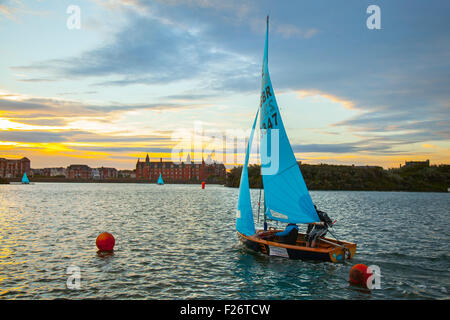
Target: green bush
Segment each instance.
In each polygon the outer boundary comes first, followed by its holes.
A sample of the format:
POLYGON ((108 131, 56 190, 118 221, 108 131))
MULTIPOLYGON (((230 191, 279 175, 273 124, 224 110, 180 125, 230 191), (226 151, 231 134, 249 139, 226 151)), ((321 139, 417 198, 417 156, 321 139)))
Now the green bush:
MULTIPOLYGON (((446 165, 432 166, 428 167, 419 165, 385 170, 381 167, 373 166, 359 166, 329 165, 325 164, 315 165, 301 164, 300 168, 307 186, 311 190, 358 190, 391 191, 424 191, 447 192, 447 189, 450 185, 450 165, 446 165)), ((250 188, 260 188, 262 184, 259 165, 250 165, 248 169, 249 179, 250 188)), ((233 187, 239 187, 241 173, 243 167, 234 167, 227 174, 226 186, 233 187)))

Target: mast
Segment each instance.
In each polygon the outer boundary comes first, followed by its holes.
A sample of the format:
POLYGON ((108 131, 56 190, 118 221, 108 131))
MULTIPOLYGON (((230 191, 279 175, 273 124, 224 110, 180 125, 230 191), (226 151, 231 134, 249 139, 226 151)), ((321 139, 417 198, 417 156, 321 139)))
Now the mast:
MULTIPOLYGON (((265 49, 263 67, 263 75, 264 73, 264 67, 265 69, 264 63, 268 65, 268 44, 269 24, 269 15, 267 15, 266 20, 266 32, 265 49)), ((264 231, 267 231, 268 228, 266 211, 267 209, 266 202, 266 198, 263 181, 262 176, 262 163, 260 168, 261 172, 261 182, 263 190, 264 196, 264 204, 263 208, 264 212, 264 231)), ((262 127, 260 125, 260 132, 262 127)))
POLYGON ((265 51, 266 49, 265 55, 268 63, 268 42, 269 26, 269 15, 267 15, 266 20, 266 44, 265 51))

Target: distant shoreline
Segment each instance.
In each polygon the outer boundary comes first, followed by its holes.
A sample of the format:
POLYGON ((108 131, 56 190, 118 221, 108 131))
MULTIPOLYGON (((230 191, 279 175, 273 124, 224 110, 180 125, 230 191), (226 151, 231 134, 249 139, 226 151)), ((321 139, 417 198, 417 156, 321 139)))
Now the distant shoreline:
MULTIPOLYGON (((33 183, 75 183, 98 184, 119 183, 128 184, 156 184, 156 181, 141 180, 131 179, 119 179, 97 180, 69 179, 31 179, 30 182, 33 183)), ((439 190, 418 190, 396 189, 389 188, 369 189, 353 189, 347 188, 349 189, 316 188, 307 188, 311 191, 349 191, 372 192, 416 192, 439 193, 446 193, 449 191, 439 190)), ((197 181, 193 182, 165 182, 166 185, 173 185, 177 184, 181 185, 188 184, 197 185, 201 185, 201 181, 197 181)), ((211 182, 206 185, 221 185, 228 188, 233 188, 237 190, 238 186, 232 186, 221 183, 211 182)), ((20 182, 20 179, 4 179, 6 183, 0 183, 1 184, 9 184, 9 182, 20 182)), ((250 189, 259 189, 259 187, 251 186, 250 185, 250 189)))
MULTIPOLYGON (((316 191, 384 191, 389 192, 393 191, 406 192, 433 192, 448 193, 450 185, 450 165, 441 165, 437 166, 419 165, 406 166, 396 169, 386 170, 380 167, 361 167, 338 165, 313 165, 299 164, 302 174, 308 189, 316 191)), ((156 180, 128 178, 90 179, 68 179, 62 176, 56 177, 35 176, 30 178, 30 182, 73 183, 117 183, 156 184, 156 180)), ((226 180, 217 178, 206 179, 206 184, 222 185, 235 188, 239 188, 242 167, 235 167, 228 172, 226 180)), ((248 170, 250 188, 259 189, 262 184, 259 165, 249 165, 248 170)), ((175 181, 167 179, 164 184, 201 184, 202 180, 189 180, 175 181)), ((20 177, 4 179, 0 178, 0 183, 21 182, 20 177)))
MULTIPOLYGON (((155 181, 151 180, 137 179, 123 179, 125 178, 114 179, 116 178, 99 180, 100 179, 73 179, 59 178, 43 177, 35 178, 31 177, 29 182, 35 182, 40 183, 40 182, 63 183, 134 183, 141 184, 139 183, 149 184, 156 184, 156 179, 155 181)), ((203 181, 165 181, 164 184, 201 184, 203 181)), ((8 178, 3 180, 7 182, 21 182, 21 178, 8 178)), ((210 182, 206 181, 206 184, 223 184, 225 183, 214 182, 210 182)))
MULTIPOLYGON (((133 179, 128 180, 122 179, 96 180, 68 179, 36 179, 34 180, 30 180, 31 183, 75 183, 98 184, 118 183, 127 184, 156 184, 156 181, 137 180, 133 179)), ((415 192, 438 193, 447 193, 450 191, 438 190, 416 190, 379 188, 381 189, 337 189, 315 188, 307 188, 311 191, 348 191, 371 192, 415 192)), ((188 184, 197 185, 201 185, 201 182, 165 182, 164 185, 184 185, 188 184)), ((237 190, 238 186, 231 186, 221 183, 211 182, 206 185, 221 185, 228 188, 233 188, 237 190)), ((9 182, 20 182, 20 179, 7 179, 6 183, 0 183, 0 185, 4 184, 9 184, 9 182)), ((259 187, 251 186, 250 185, 250 189, 259 189, 259 187)))

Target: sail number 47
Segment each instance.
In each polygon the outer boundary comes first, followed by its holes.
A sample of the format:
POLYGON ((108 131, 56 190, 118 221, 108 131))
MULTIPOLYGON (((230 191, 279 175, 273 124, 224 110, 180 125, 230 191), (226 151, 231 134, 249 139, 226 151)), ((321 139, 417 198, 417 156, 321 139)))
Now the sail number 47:
MULTIPOLYGON (((267 120, 267 125, 266 127, 266 123, 262 123, 264 124, 262 125, 264 129, 269 129, 273 128, 273 124, 270 117, 268 117, 267 120)), ((271 116, 274 121, 275 125, 278 125, 277 120, 277 114, 276 112, 271 115, 271 116)))
POLYGON ((275 108, 273 105, 274 102, 272 98, 273 95, 272 95, 270 86, 268 86, 262 91, 261 96, 261 101, 260 103, 264 110, 264 114, 267 118, 267 125, 266 122, 262 123, 262 127, 265 129, 269 129, 273 128, 273 124, 278 125, 277 117, 277 113, 275 108), (269 107, 271 113, 272 112, 271 116, 269 118, 268 114, 267 107, 269 107), (265 106, 266 101, 269 102, 265 106))

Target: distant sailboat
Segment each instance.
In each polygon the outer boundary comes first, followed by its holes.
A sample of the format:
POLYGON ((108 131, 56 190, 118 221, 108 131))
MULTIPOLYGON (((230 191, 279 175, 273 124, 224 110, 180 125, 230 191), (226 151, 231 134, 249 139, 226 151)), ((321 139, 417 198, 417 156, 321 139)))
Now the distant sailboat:
POLYGON ((30 182, 27 176, 26 172, 25 171, 21 182, 23 184, 30 184, 30 182))
POLYGON ((283 230, 262 230, 256 231, 254 221, 249 189, 248 168, 249 156, 254 133, 259 114, 260 126, 260 145, 261 171, 264 189, 264 217, 276 221, 298 224, 303 223, 315 223, 320 221, 302 175, 285 130, 272 86, 268 69, 268 42, 269 20, 267 16, 267 24, 265 50, 264 54, 262 76, 261 101, 254 120, 246 151, 245 161, 241 175, 239 194, 236 218, 236 227, 239 239, 244 245, 253 250, 269 255, 274 255, 294 259, 310 259, 336 262, 353 257, 356 251, 356 244, 327 238, 320 238, 318 247, 312 248, 306 246, 305 234, 299 234, 292 244, 281 243, 274 240, 264 240, 261 234, 270 235, 283 230), (268 154, 274 159, 269 159, 268 154))
POLYGON ((163 181, 161 173, 160 174, 160 175, 157 182, 158 185, 164 185, 164 181, 163 181))

